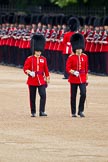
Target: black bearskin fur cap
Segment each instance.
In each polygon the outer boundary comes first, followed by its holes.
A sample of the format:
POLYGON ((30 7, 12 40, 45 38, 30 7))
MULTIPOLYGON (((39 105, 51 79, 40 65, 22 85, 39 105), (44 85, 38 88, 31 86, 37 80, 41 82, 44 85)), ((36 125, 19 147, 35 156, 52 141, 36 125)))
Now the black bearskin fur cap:
POLYGON ((103 26, 108 26, 108 17, 105 17, 103 21, 103 26))
POLYGON ((84 36, 83 35, 79 33, 74 33, 76 34, 73 34, 70 40, 72 46, 73 52, 76 52, 76 49, 80 49, 84 50, 85 46, 84 36))
POLYGON ((31 40, 31 50, 33 54, 34 52, 35 51, 39 51, 43 52, 44 51, 45 41, 45 37, 44 36, 40 34, 37 34, 33 36, 31 40))
POLYGON ((75 17, 70 17, 68 23, 70 30, 73 31, 73 32, 78 30, 80 26, 80 24, 79 20, 75 17))

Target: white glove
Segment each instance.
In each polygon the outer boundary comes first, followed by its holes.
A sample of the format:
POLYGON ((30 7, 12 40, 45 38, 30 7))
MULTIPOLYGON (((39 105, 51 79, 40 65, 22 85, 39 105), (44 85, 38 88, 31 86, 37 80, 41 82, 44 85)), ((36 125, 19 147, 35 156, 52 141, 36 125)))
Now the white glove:
POLYGON ((35 72, 31 71, 33 72, 30 72, 29 74, 31 77, 35 77, 35 72))
POLYGON ((79 76, 79 72, 78 71, 74 71, 73 74, 74 75, 77 77, 79 76))

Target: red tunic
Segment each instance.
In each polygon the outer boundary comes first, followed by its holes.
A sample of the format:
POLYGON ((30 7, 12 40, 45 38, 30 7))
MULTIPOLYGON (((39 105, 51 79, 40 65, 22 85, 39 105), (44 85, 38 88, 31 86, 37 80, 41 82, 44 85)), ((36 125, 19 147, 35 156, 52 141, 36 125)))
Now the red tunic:
POLYGON ((46 32, 45 37, 46 39, 45 50, 49 50, 50 40, 50 38, 52 34, 53 30, 51 29, 47 29, 46 32))
POLYGON ((53 29, 52 28, 52 33, 50 39, 49 50, 54 50, 55 48, 56 41, 57 31, 53 29))
POLYGON ((95 31, 93 37, 93 41, 92 39, 91 44, 89 52, 97 52, 96 49, 96 41, 97 41, 99 36, 99 32, 95 31))
POLYGON ((102 41, 101 45, 100 52, 108 52, 108 37, 106 33, 106 31, 104 31, 104 33, 101 41, 102 41))
POLYGON ((63 54, 71 54, 72 52, 72 47, 70 41, 71 36, 72 36, 75 32, 68 31, 70 32, 66 32, 64 35, 63 44, 62 42, 63 46, 63 54))
POLYGON ((100 42, 102 39, 104 32, 102 31, 100 31, 98 37, 96 45, 95 52, 100 52, 101 46, 100 42))
POLYGON ((90 52, 91 44, 92 39, 93 40, 94 31, 90 30, 91 31, 88 31, 87 35, 88 34, 85 39, 86 42, 85 51, 90 52))
POLYGON ((22 48, 26 49, 30 48, 30 42, 31 38, 30 35, 31 37, 31 32, 29 31, 28 30, 25 34, 25 36, 23 36, 22 47, 22 48))
POLYGON ((47 82, 45 82, 45 77, 48 77, 49 76, 49 72, 46 59, 45 57, 41 56, 39 57, 31 56, 27 58, 24 64, 23 70, 27 75, 26 70, 34 71, 35 73, 35 77, 28 76, 27 84, 29 85, 38 86, 43 85, 47 82))
POLYGON ((15 47, 18 47, 19 48, 21 37, 21 29, 18 29, 16 34, 15 41, 15 47))
POLYGON ((10 38, 8 42, 9 44, 7 45, 11 46, 15 46, 15 39, 13 38, 14 34, 14 31, 17 29, 13 27, 14 28, 10 28, 11 33, 10 38))
POLYGON ((1 34, 2 35, 1 38, 1 46, 6 45, 7 45, 6 42, 7 44, 8 36, 7 38, 8 33, 8 29, 2 29, 1 34))
POLYGON ((53 49, 54 51, 58 51, 59 42, 61 33, 61 30, 57 30, 57 36, 54 48, 53 49))
POLYGON ((57 50, 59 51, 63 51, 63 41, 64 35, 66 31, 62 29, 60 33, 59 43, 58 46, 57 50))
POLYGON ((68 58, 66 65, 66 70, 69 74, 69 79, 67 80, 71 83, 77 84, 82 83, 86 83, 86 78, 88 71, 88 58, 86 54, 83 53, 79 56, 75 54, 70 55, 68 58), (77 77, 69 72, 71 71, 69 70, 75 70, 79 71, 79 76, 77 77))

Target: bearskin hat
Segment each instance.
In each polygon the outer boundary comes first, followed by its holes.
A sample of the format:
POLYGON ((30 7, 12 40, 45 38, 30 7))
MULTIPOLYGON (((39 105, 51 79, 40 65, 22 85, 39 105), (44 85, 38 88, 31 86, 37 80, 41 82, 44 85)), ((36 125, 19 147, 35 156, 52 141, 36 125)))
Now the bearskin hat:
POLYGON ((37 24, 39 23, 43 23, 42 22, 43 15, 38 15, 37 18, 37 24))
POLYGON ((99 27, 100 25, 100 19, 98 18, 97 17, 94 21, 94 27, 99 27))
POLYGON ((48 16, 48 24, 53 25, 53 16, 48 16))
POLYGON ((88 16, 85 18, 85 25, 87 25, 88 27, 90 19, 92 17, 88 16))
POLYGON ((8 22, 9 20, 9 24, 14 24, 15 22, 15 15, 9 15, 8 22))
POLYGON ((56 16, 53 16, 52 19, 52 26, 57 26, 56 16))
POLYGON ((61 25, 67 25, 67 16, 62 16, 61 25))
POLYGON ((38 16, 36 15, 32 15, 31 20, 31 24, 37 24, 37 22, 38 16))
POLYGON ((2 23, 2 19, 0 14, 0 26, 2 23))
POLYGON ((26 15, 24 18, 25 25, 30 25, 31 23, 31 15, 26 15))
POLYGON ((74 53, 76 50, 76 49, 80 49, 84 50, 85 46, 84 36, 83 35, 79 33, 76 33, 72 35, 70 40, 72 47, 74 53))
POLYGON ((5 24, 6 23, 4 14, 1 18, 1 24, 5 24))
POLYGON ((82 17, 78 17, 79 23, 80 21, 80 26, 83 27, 85 22, 84 23, 84 18, 82 17))
POLYGON ((97 17, 91 17, 89 20, 88 25, 90 26, 94 26, 94 22, 96 18, 97 17))
POLYGON ((45 37, 43 35, 39 34, 35 34, 35 36, 34 34, 31 40, 31 50, 33 54, 34 52, 35 51, 39 51, 43 52, 44 51, 45 41, 45 37))
POLYGON ((100 20, 100 26, 103 26, 104 17, 101 17, 100 20))
POLYGON ((108 17, 105 17, 103 21, 103 26, 108 26, 108 17))
POLYGON ((48 16, 43 16, 41 21, 43 25, 46 25, 47 27, 48 21, 48 16))
POLYGON ((78 30, 80 25, 79 20, 75 17, 70 17, 68 23, 69 27, 71 31, 77 31, 78 30))
POLYGON ((26 16, 22 15, 17 15, 16 18, 16 23, 19 24, 25 24, 24 17, 26 16))
POLYGON ((58 15, 57 17, 56 15, 56 19, 57 25, 61 25, 62 23, 63 15, 58 15))

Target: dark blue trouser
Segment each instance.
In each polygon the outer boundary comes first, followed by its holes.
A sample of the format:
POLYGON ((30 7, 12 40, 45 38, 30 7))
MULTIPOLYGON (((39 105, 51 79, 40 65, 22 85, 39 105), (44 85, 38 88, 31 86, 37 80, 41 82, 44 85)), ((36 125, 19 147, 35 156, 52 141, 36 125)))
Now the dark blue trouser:
POLYGON ((84 110, 84 105, 86 97, 86 83, 81 83, 83 84, 71 84, 71 112, 72 114, 76 114, 76 102, 77 90, 79 86, 80 92, 80 98, 78 108, 78 112, 83 112, 84 110))
POLYGON ((69 56, 69 54, 63 54, 63 60, 64 72, 64 78, 68 79, 66 78, 68 78, 68 74, 66 70, 66 63, 69 56))
POLYGON ((39 112, 44 112, 45 111, 46 97, 46 90, 45 85, 39 86, 31 86, 30 84, 29 89, 30 99, 30 103, 31 113, 36 113, 36 102, 35 104, 36 98, 36 92, 38 88, 38 91, 40 98, 39 112))

